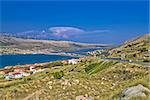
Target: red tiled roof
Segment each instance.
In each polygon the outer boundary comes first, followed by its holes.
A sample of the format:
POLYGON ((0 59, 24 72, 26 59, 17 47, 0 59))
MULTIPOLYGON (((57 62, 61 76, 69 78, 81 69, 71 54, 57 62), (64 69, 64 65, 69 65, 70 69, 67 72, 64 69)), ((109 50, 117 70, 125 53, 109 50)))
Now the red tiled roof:
POLYGON ((17 73, 13 73, 13 75, 17 75, 22 73, 19 72, 15 72, 17 73))

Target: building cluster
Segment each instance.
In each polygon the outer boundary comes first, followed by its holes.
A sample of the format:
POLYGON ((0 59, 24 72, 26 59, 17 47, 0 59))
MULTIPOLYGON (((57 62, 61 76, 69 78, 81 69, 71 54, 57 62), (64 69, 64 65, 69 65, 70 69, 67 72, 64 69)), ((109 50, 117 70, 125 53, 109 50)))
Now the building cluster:
POLYGON ((6 79, 7 79, 7 80, 15 78, 20 78, 32 75, 33 74, 39 72, 44 71, 44 69, 40 69, 42 68, 37 66, 41 66, 45 64, 45 63, 42 64, 28 64, 20 66, 9 67, 3 68, 5 69, 0 70, 0 77, 4 76, 2 77, 6 79))
POLYGON ((89 56, 84 56, 82 57, 81 57, 77 59, 75 59, 63 60, 62 63, 67 64, 73 64, 74 65, 79 63, 80 62, 84 61, 86 59, 90 58, 91 59, 93 57, 89 56))
MULTIPOLYGON (((52 62, 48 62, 46 63, 40 63, 30 64, 22 65, 18 66, 20 65, 15 66, 5 67, 5 68, 0 70, 0 80, 3 76, 3 79, 10 80, 8 79, 20 78, 24 77, 29 76, 38 72, 44 71, 45 69, 45 68, 41 66, 46 66, 51 63, 54 63, 52 62)), ((72 59, 60 61, 64 64, 73 64, 73 65, 77 64, 86 58, 88 57, 82 57, 78 59, 72 59)))
POLYGON ((68 64, 76 64, 81 60, 77 59, 70 59, 69 61, 68 59, 68 64))
POLYGON ((75 59, 63 60, 62 63, 67 64, 73 64, 73 65, 77 64, 82 61, 85 57, 82 57, 78 59, 75 59))
POLYGON ((97 50, 89 52, 87 52, 87 54, 95 57, 99 57, 104 58, 108 56, 109 55, 110 55, 108 51, 106 50, 102 50, 104 49, 100 50, 97 50))

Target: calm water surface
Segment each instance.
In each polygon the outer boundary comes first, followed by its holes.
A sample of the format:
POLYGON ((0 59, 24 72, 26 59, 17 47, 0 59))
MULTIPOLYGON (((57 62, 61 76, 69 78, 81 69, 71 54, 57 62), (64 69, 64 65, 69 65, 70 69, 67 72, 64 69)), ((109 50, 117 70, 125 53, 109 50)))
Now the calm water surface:
MULTIPOLYGON (((0 55, 0 68, 2 68, 6 66, 12 66, 17 65, 28 64, 39 63, 48 62, 60 60, 65 60, 73 58, 76 58, 74 57, 67 56, 53 55, 37 54, 18 54, 14 55, 0 55)), ((90 51, 99 50, 103 48, 87 48, 89 49, 84 49, 71 52, 70 53, 82 54, 86 54, 86 52, 90 51)))
POLYGON ((11 66, 15 65, 28 64, 39 63, 48 62, 60 60, 70 59, 74 57, 65 56, 55 55, 36 54, 24 54, 26 55, 22 54, 18 54, 16 55, 0 55, 0 68, 2 68, 6 66, 11 66))

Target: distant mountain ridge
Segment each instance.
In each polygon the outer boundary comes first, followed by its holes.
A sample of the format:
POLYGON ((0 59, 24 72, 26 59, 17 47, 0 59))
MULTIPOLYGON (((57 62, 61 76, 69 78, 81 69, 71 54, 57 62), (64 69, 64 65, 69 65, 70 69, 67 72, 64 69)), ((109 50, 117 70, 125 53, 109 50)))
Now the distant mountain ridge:
POLYGON ((28 39, 18 38, 6 35, 0 35, 0 41, 1 47, 2 51, 1 49, 1 54, 24 54, 28 53, 26 54, 38 53, 42 53, 46 54, 60 52, 74 51, 75 50, 87 48, 100 47, 109 47, 109 45, 103 44, 88 44, 75 42, 69 41, 62 41, 46 40, 42 40, 28 39))

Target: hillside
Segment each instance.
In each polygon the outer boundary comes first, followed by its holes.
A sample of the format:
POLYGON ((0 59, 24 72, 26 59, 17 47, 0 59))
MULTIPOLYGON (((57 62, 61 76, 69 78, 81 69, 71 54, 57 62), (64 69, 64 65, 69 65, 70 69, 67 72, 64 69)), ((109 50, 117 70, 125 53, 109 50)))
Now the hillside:
MULTIPOLYGON (((0 70, 0 96, 2 100, 60 100, 58 99, 65 100, 149 100, 150 98, 149 72, 150 67, 142 63, 137 63, 140 61, 149 61, 149 58, 144 54, 148 54, 149 50, 149 35, 145 35, 136 39, 129 41, 118 47, 110 50, 102 50, 100 51, 110 55, 105 56, 111 58, 116 57, 120 57, 124 59, 128 59, 137 60, 137 62, 126 62, 119 60, 118 61, 105 59, 100 59, 100 57, 85 57, 77 59, 72 59, 70 64, 70 60, 42 63, 44 64, 35 64, 19 65, 5 68, 0 70), (27 76, 22 76, 18 78, 12 78, 8 75, 14 75, 22 72, 30 75, 27 76), (138 54, 140 56, 130 56, 134 54, 138 54)), ((38 42, 41 40, 31 40, 30 41, 38 42)), ((98 52, 102 55, 103 53, 98 52)), ((49 42, 50 41, 44 41, 49 42)))
POLYGON ((122 45, 109 51, 110 52, 110 56, 108 57, 121 57, 123 59, 128 59, 137 60, 146 61, 150 61, 150 54, 149 56, 150 52, 150 45, 149 47, 150 41, 150 34, 146 34, 144 35, 139 37, 126 42, 122 45))
POLYGON ((18 38, 10 36, 2 35, 0 37, 0 45, 1 51, 0 53, 3 54, 25 54, 38 53, 42 53, 46 54, 56 52, 54 53, 58 52, 62 52, 76 50, 85 48, 100 47, 104 47, 109 45, 99 44, 101 45, 97 44, 87 44, 74 42, 68 41, 60 41, 46 40, 42 40, 26 39, 18 38))
POLYGON ((98 50, 91 52, 88 53, 89 55, 102 57, 103 58, 120 58, 126 60, 133 60, 138 61, 149 62, 150 60, 150 45, 149 47, 150 41, 150 34, 145 34, 145 35, 132 39, 128 41, 127 41, 121 45, 117 47, 111 49, 103 50, 98 50))
MULTIPOLYGON (((148 97, 150 93, 148 81, 149 81, 149 74, 148 72, 149 68, 142 65, 140 65, 132 63, 119 62, 113 61, 101 60, 98 58, 82 58, 78 64, 73 65, 59 62, 55 62, 44 65, 41 66, 37 65, 38 68, 44 68, 45 70, 41 72, 38 72, 29 76, 17 79, 10 79, 8 80, 0 78, 0 96, 2 100, 59 100, 57 99, 66 100, 124 100, 123 98, 127 97, 131 97, 135 95, 134 99, 127 99, 130 100, 148 100, 148 97), (129 91, 133 94, 131 95, 126 95, 122 94, 126 88, 135 87, 133 86, 142 87, 145 89, 143 93, 142 88, 138 89, 139 88, 135 88, 132 92, 131 90, 129 91), (139 91, 137 92, 134 91, 139 91)), ((23 68, 26 66, 21 66, 19 67, 23 68)), ((14 70, 12 69, 8 69, 12 71, 14 70)))

